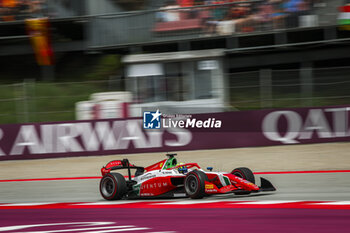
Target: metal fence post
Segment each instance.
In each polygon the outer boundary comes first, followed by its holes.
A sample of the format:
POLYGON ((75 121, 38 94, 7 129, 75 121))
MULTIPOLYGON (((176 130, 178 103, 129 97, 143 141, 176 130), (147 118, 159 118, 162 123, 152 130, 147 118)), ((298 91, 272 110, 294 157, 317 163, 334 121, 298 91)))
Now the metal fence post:
POLYGON ((262 69, 259 71, 260 87, 260 104, 261 108, 269 108, 273 106, 272 101, 272 74, 271 69, 262 69))
POLYGON ((35 121, 37 120, 36 113, 36 97, 35 99, 36 91, 36 83, 35 79, 30 79, 26 80, 26 87, 27 87, 26 91, 28 102, 27 100, 28 105, 27 110, 28 108, 28 117, 31 121, 35 121))
POLYGON ((29 122, 29 116, 28 101, 27 84, 26 80, 24 80, 22 86, 23 84, 22 89, 22 98, 23 102, 22 100, 23 108, 23 121, 25 122, 29 122))
POLYGON ((313 104, 312 98, 313 96, 313 75, 312 62, 305 62, 301 63, 300 73, 301 87, 301 98, 305 98, 302 102, 301 106, 312 106, 313 104))
POLYGON ((28 110, 27 93, 27 86, 25 81, 24 81, 21 83, 13 84, 15 96, 16 96, 16 117, 17 123, 28 122, 29 120, 28 110))
POLYGON ((13 85, 13 90, 15 98, 15 102, 16 110, 15 114, 16 118, 16 122, 19 123, 21 122, 21 105, 22 97, 20 93, 20 86, 21 84, 16 83, 14 84, 13 85))

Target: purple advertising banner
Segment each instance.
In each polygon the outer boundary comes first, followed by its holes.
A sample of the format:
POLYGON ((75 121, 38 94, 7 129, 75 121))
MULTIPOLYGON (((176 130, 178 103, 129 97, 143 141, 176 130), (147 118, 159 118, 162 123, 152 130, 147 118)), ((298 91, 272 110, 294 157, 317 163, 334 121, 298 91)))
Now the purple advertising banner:
POLYGON ((343 106, 266 110, 183 115, 163 115, 157 118, 162 126, 158 129, 145 129, 146 125, 141 118, 99 120, 45 123, 0 125, 0 160, 64 157, 120 154, 155 152, 163 152, 187 150, 211 149, 283 145, 330 142, 350 141, 349 118, 350 106, 343 106))

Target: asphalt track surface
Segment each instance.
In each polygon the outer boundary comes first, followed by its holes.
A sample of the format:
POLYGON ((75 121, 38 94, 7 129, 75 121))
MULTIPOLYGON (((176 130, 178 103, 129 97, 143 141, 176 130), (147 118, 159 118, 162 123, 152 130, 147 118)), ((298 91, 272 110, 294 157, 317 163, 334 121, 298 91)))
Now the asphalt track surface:
POLYGON ((148 207, 135 205, 104 205, 104 201, 100 196, 98 189, 99 179, 11 182, 0 182, 0 203, 16 203, 20 206, 15 205, 6 209, 0 207, 0 232, 91 232, 97 233, 118 232, 238 232, 350 232, 349 222, 350 218, 350 172, 341 172, 339 173, 268 174, 260 175, 271 181, 277 187, 277 192, 265 193, 258 193, 253 195, 239 196, 232 195, 214 196, 200 200, 181 199, 161 200, 151 200, 169 203, 183 201, 182 205, 156 206, 148 207), (324 207, 320 205, 316 208, 309 203, 309 207, 292 205, 258 205, 234 206, 230 201, 236 202, 247 201, 264 203, 303 201, 340 201, 342 207, 334 206, 324 207), (61 202, 65 203, 76 202, 92 202, 98 205, 76 205, 72 207, 65 205, 53 207, 29 207, 34 203, 44 203, 61 202), (14 228, 23 225, 29 225, 21 228, 14 228), (196 208, 194 204, 198 204, 196 208))
MULTIPOLYGON (((258 200, 289 200, 322 201, 350 201, 350 172, 341 172, 339 173, 322 173, 282 174, 271 174, 255 175, 258 185, 260 181, 259 176, 264 177, 271 181, 273 185, 277 188, 277 192, 263 193, 258 193, 250 195, 236 196, 231 194, 227 195, 220 195, 209 197, 209 199, 258 200)), ((39 181, 13 182, 0 182, 0 203, 19 203, 42 202, 92 202, 103 201, 98 189, 99 183, 99 179, 83 179, 81 180, 61 180, 39 181)))

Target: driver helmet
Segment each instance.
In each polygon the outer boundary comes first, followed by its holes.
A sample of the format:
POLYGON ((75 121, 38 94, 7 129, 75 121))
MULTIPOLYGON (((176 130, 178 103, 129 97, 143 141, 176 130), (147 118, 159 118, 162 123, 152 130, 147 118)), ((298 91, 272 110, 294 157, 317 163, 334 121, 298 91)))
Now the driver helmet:
POLYGON ((186 165, 183 165, 183 163, 181 163, 177 165, 178 167, 178 169, 177 169, 179 173, 184 174, 186 174, 188 171, 188 169, 186 165))

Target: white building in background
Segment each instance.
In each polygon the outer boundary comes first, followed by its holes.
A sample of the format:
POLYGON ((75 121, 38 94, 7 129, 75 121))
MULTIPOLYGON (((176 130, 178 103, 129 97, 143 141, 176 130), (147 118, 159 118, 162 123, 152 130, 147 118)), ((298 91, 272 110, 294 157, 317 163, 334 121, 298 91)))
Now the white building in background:
POLYGON ((126 90, 132 93, 133 101, 129 106, 130 116, 142 116, 142 112, 146 110, 154 110, 158 109, 163 113, 171 114, 180 113, 196 113, 219 112, 224 111, 228 91, 224 76, 223 62, 224 50, 218 49, 204 50, 180 52, 159 53, 130 55, 124 56, 122 61, 126 66, 126 90))

